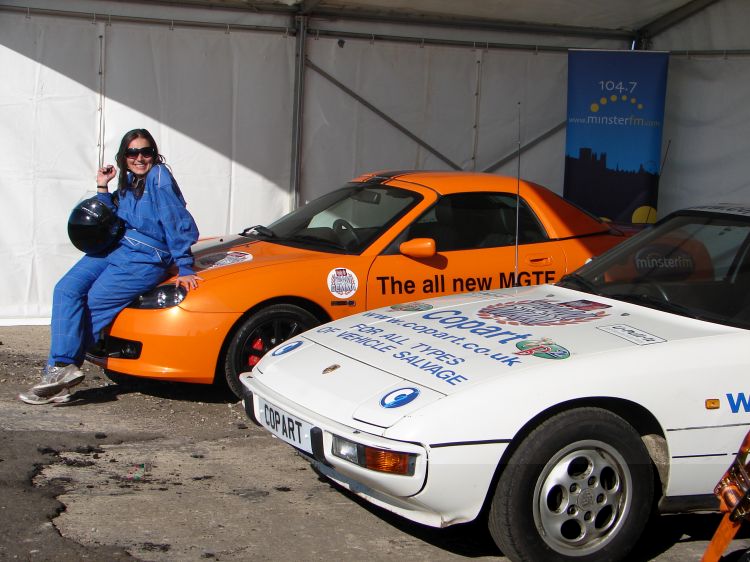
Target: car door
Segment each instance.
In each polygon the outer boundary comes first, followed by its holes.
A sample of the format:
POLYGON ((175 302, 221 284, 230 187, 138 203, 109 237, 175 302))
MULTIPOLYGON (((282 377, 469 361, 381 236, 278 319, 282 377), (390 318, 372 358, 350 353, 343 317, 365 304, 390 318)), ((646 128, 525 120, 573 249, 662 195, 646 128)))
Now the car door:
POLYGON ((375 259, 368 275, 367 308, 375 308, 395 303, 434 297, 447 294, 512 287, 516 278, 518 286, 556 282, 566 271, 565 254, 559 242, 550 241, 544 228, 529 206, 522 200, 516 210, 516 196, 503 193, 479 192, 445 195, 400 234, 390 246, 375 259), (436 254, 425 258, 409 257, 399 251, 401 243, 418 238, 427 238, 435 241, 436 254), (518 271, 515 265, 516 251, 515 240, 517 215, 519 220, 518 271))

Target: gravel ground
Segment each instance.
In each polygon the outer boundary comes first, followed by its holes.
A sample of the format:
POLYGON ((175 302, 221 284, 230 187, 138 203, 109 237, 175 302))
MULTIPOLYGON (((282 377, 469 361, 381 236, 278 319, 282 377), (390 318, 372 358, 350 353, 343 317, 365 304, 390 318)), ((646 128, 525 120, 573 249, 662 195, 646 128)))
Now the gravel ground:
MULTIPOLYGON (((441 530, 413 524, 367 504, 319 478, 299 455, 248 421, 241 406, 226 390, 205 386, 139 381, 113 385, 96 366, 85 365, 86 378, 68 405, 29 406, 15 399, 18 392, 35 383, 47 352, 48 327, 0 327, 0 560, 41 560, 249 560, 295 559, 302 560, 358 559, 392 561, 394 557, 418 560, 504 559, 481 524, 461 525, 441 530)), ((659 517, 651 526, 630 560, 684 561, 699 560, 720 519, 715 513, 659 517)), ((746 528, 730 546, 724 560, 737 561, 750 545, 746 528)))

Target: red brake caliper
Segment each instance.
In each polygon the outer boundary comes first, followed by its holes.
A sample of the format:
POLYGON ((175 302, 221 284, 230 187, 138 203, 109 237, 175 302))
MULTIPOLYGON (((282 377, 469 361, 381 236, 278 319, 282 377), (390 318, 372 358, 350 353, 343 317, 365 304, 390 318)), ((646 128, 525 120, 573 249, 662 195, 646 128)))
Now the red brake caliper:
MULTIPOLYGON (((263 343, 261 338, 256 338, 251 345, 251 349, 258 352, 263 352, 263 343)), ((252 368, 259 362, 261 358, 261 354, 251 354, 248 358, 248 365, 252 368)))

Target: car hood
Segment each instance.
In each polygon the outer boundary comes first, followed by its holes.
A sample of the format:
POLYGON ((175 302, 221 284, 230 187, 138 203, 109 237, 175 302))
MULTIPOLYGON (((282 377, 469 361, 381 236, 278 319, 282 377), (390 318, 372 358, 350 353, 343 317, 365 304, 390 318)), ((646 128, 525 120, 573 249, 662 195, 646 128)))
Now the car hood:
POLYGON ((706 337, 739 330, 555 286, 539 286, 449 296, 387 307, 351 316, 311 330, 269 353, 256 368, 255 375, 263 383, 304 407, 320 410, 320 405, 325 404, 325 411, 341 421, 353 419, 386 428, 409 413, 441 398, 523 372, 525 378, 549 369, 562 362, 575 362, 589 356, 648 346, 667 346, 679 340, 706 337))
POLYGON ((201 272, 201 277, 208 279, 260 267, 266 266, 274 263, 328 256, 329 254, 323 252, 287 246, 280 244, 258 240, 239 235, 229 235, 220 237, 203 240, 193 245, 192 250, 194 257, 194 268, 196 272, 201 272))

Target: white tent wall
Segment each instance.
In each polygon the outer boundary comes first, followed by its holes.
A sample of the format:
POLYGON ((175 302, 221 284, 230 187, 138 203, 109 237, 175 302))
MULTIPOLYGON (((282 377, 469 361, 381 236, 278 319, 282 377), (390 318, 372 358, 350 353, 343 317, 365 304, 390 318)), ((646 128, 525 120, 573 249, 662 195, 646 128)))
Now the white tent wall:
POLYGON ((154 135, 182 189, 204 237, 241 230, 246 225, 264 222, 289 210, 289 167, 294 47, 293 39, 279 35, 241 31, 228 34, 217 30, 173 29, 135 24, 111 25, 107 35, 106 103, 107 161, 112 162, 121 136, 136 123, 143 123, 154 135))
POLYGON ((652 47, 657 50, 676 51, 670 58, 665 120, 663 153, 666 157, 659 187, 659 216, 688 205, 723 202, 750 202, 750 188, 748 160, 750 153, 750 113, 747 101, 750 97, 750 57, 745 54, 733 54, 731 50, 748 49, 747 26, 750 21, 750 3, 745 0, 723 0, 703 10, 698 16, 684 21, 654 38, 652 47), (717 53, 711 56, 698 53, 702 50, 713 50, 717 53))
POLYGON ((659 187, 659 217, 684 206, 723 202, 750 203, 750 188, 748 160, 750 153, 750 114, 747 110, 747 101, 750 97, 750 58, 744 57, 721 58, 713 57, 706 59, 699 58, 673 57, 670 61, 670 76, 667 95, 663 152, 666 156, 659 187))
MULTIPOLYGON (((308 51, 310 61, 441 153, 447 155, 462 168, 466 167, 471 154, 474 103, 473 88, 476 81, 476 66, 473 55, 468 49, 430 48, 417 49, 411 46, 388 43, 374 44, 363 41, 347 41, 339 48, 337 41, 321 39, 312 43, 308 51)), ((306 88, 303 159, 303 199, 308 200, 330 190, 335 185, 363 172, 386 169, 432 168, 449 169, 448 165, 316 72, 308 69, 306 88)))
POLYGON ((565 133, 563 129, 523 153, 519 160, 512 158, 495 170, 493 165, 503 157, 516 151, 520 142, 522 146, 545 135, 564 122, 566 109, 567 55, 556 53, 483 52, 481 102, 477 165, 478 172, 492 168, 495 173, 514 176, 518 173, 526 179, 542 184, 562 194, 562 181, 564 170, 565 133))
MULTIPOLYGON (((110 162, 123 132, 138 125, 151 129, 175 174, 204 236, 236 231, 255 223, 267 224, 293 206, 292 135, 296 38, 282 30, 295 24, 291 18, 241 12, 89 0, 69 0, 65 9, 120 15, 120 20, 87 19, 1 9, 4 4, 54 10, 61 4, 50 0, 6 1, 0 4, 0 62, 7 78, 0 84, 0 191, 0 255, 12 273, 0 282, 0 324, 44 322, 49 312, 53 283, 79 257, 64 233, 67 211, 92 187, 98 158, 99 104, 103 101, 103 156, 110 162), (100 46, 104 51, 103 77, 104 96, 100 96, 100 46), (185 25, 187 20, 207 25, 185 25)), ((309 200, 362 173, 380 169, 424 168, 486 170, 515 176, 519 161, 513 157, 520 141, 523 146, 520 174, 562 193, 565 140, 567 57, 564 47, 626 49, 622 40, 539 36, 415 26, 394 23, 309 20, 302 118, 300 201, 309 200), (405 36, 445 39, 444 44, 403 40, 405 36), (493 42, 527 45, 516 49, 488 47, 493 42)), ((670 147, 660 190, 659 214, 694 203, 747 199, 744 166, 750 137, 747 133, 748 58, 730 54, 726 57, 675 55, 670 60, 665 138, 670 147)), ((744 48, 742 22, 750 21, 750 4, 742 0, 722 0, 654 38, 654 50, 744 48)))
MULTIPOLYGON (((314 70, 309 70, 306 86, 303 198, 307 200, 331 189, 330 178, 342 181, 363 172, 382 169, 451 169, 451 162, 459 169, 483 171, 517 149, 519 138, 523 143, 543 135, 551 128, 565 121, 567 53, 541 53, 477 48, 429 47, 361 41, 320 40, 312 42, 307 54, 311 62, 391 118, 447 158, 447 162, 423 148, 314 70)), ((562 192, 564 131, 524 153, 521 162, 522 176, 562 192)), ((515 175, 518 163, 512 158, 496 172, 515 175)))
POLYGON ((63 29, 51 20, 42 18, 26 26, 23 17, 2 15, 0 19, 0 37, 4 38, 0 51, 0 68, 5 70, 0 92, 0 195, 2 199, 0 229, 0 258, 4 274, 0 279, 0 316, 30 318, 48 315, 51 287, 56 279, 76 258, 77 251, 69 243, 59 211, 71 208, 92 182, 82 183, 81 178, 91 178, 96 165, 97 121, 97 97, 91 92, 96 89, 98 40, 92 26, 77 21, 69 22, 63 29), (13 44, 15 50, 7 49, 6 44, 13 44))
POLYGON ((101 149, 105 162, 113 163, 120 138, 128 130, 140 126, 151 130, 176 177, 204 236, 218 235, 279 216, 290 209, 290 142, 293 81, 294 38, 278 33, 183 28, 135 23, 93 23, 73 18, 0 12, 0 65, 8 74, 0 86, 0 196, 3 200, 0 225, 0 257, 10 273, 0 279, 0 320, 3 324, 48 322, 53 284, 81 255, 69 242, 66 231, 67 213, 81 198, 94 195, 101 105, 104 128, 101 149), (100 96, 100 67, 103 73, 104 97, 100 96))

